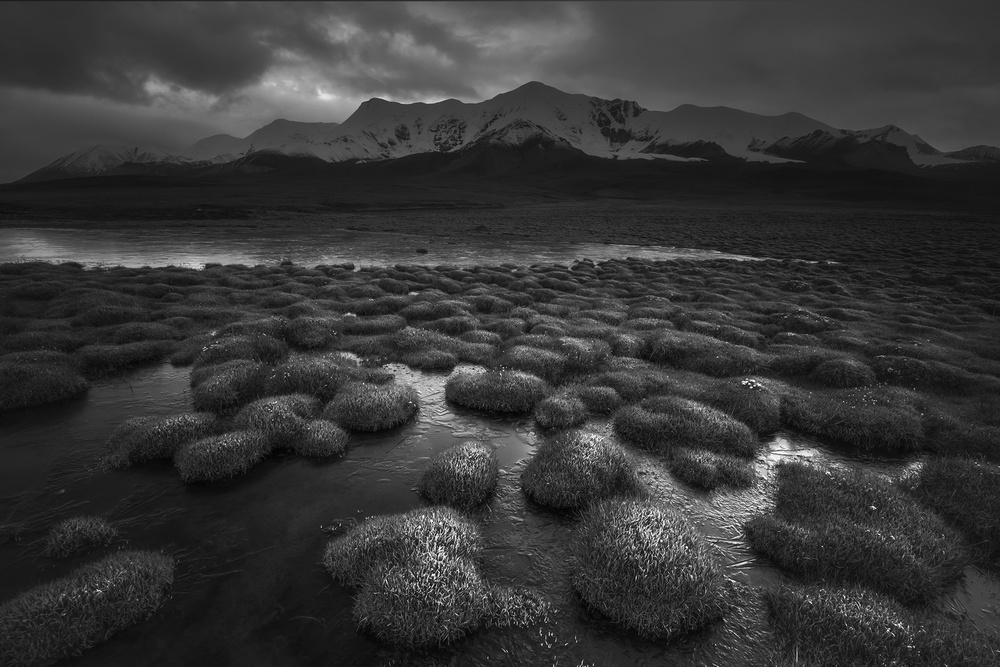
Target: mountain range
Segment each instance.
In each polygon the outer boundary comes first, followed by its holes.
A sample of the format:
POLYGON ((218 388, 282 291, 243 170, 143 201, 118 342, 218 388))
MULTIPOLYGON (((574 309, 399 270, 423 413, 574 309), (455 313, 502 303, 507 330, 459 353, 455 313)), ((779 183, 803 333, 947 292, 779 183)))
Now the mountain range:
POLYGON ((93 146, 71 153, 22 178, 19 183, 107 175, 161 175, 206 176, 265 172, 295 166, 303 168, 331 163, 365 163, 389 161, 416 155, 443 154, 451 158, 440 169, 496 173, 526 163, 553 166, 582 155, 613 160, 656 160, 676 162, 765 163, 801 164, 839 170, 873 169, 900 172, 1000 163, 1000 148, 980 145, 945 153, 893 124, 866 130, 839 129, 796 112, 769 117, 726 107, 702 107, 684 104, 668 112, 649 110, 632 101, 566 93, 538 82, 531 82, 480 103, 466 103, 453 99, 432 103, 405 104, 374 98, 365 102, 343 123, 309 123, 278 119, 242 139, 223 134, 208 137, 175 154, 151 147, 93 146))

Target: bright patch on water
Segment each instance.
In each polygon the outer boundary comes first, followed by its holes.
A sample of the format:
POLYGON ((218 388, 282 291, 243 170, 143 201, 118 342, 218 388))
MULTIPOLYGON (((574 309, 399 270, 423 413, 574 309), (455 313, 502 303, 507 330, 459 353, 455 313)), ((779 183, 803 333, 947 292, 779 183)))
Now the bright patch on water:
POLYGON ((537 263, 570 262, 583 258, 598 261, 631 257, 650 260, 685 259, 758 259, 708 250, 654 246, 581 243, 539 244, 521 240, 440 240, 401 234, 351 231, 339 229, 266 235, 258 231, 196 228, 182 229, 146 228, 129 230, 0 228, 0 262, 18 261, 79 262, 87 266, 177 266, 200 269, 208 262, 227 264, 275 264, 287 259, 304 266, 324 264, 389 265, 397 263, 475 265, 494 265, 511 262, 523 267, 537 263))

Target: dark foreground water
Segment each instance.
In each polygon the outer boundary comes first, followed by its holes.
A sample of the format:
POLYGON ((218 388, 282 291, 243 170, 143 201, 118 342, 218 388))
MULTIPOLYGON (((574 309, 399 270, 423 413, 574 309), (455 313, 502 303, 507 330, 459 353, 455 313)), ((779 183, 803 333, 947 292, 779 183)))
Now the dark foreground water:
POLYGON ((523 240, 443 239, 393 233, 366 232, 338 229, 289 233, 242 229, 236 235, 230 229, 200 228, 148 228, 127 230, 0 228, 0 262, 31 260, 55 262, 76 261, 88 266, 177 266, 200 268, 207 262, 226 264, 275 264, 285 260, 308 266, 351 262, 357 265, 387 265, 418 261, 422 264, 492 265, 509 262, 525 265, 536 263, 568 262, 585 257, 594 261, 631 257, 654 260, 679 259, 751 259, 755 258, 706 250, 657 246, 581 243, 569 238, 563 243, 540 244, 523 240))
MULTIPOLYGON (((750 593, 740 611, 715 627, 670 645, 644 640, 614 628, 585 611, 569 585, 568 549, 576 519, 528 505, 520 489, 520 471, 538 440, 531 418, 494 418, 445 403, 444 376, 391 365, 399 380, 417 386, 423 401, 418 421, 395 431, 352 437, 346 457, 321 461, 275 456, 240 479, 209 485, 184 485, 169 462, 106 473, 95 466, 109 434, 126 418, 139 415, 163 415, 189 410, 188 369, 161 365, 135 371, 124 380, 97 383, 84 398, 39 409, 0 414, 0 523, 23 523, 21 539, 0 546, 0 600, 59 576, 95 555, 58 563, 40 554, 46 528, 56 520, 76 514, 109 514, 130 546, 173 552, 179 563, 174 594, 152 619, 124 632, 75 661, 78 665, 666 665, 754 665, 770 644, 763 605, 750 593), (342 521, 404 511, 423 505, 414 488, 430 456, 468 439, 487 439, 497 447, 503 474, 499 495, 477 516, 486 541, 484 573, 494 581, 537 588, 556 603, 552 624, 531 629, 481 630, 447 649, 419 655, 398 651, 356 631, 350 591, 334 583, 319 564, 330 526, 342 521)), ((812 442, 779 435, 767 443, 756 463, 762 482, 753 490, 730 493, 700 493, 677 483, 656 458, 630 448, 655 496, 682 511, 716 545, 731 577, 750 586, 783 582, 782 574, 748 550, 740 527, 748 517, 769 507, 774 466, 784 458, 810 458, 845 467, 864 466, 894 477, 919 464, 915 459, 853 459, 812 442)), ((1000 586, 995 579, 971 569, 942 606, 985 627, 997 627, 1000 586)), ((590 422, 587 428, 610 434, 607 422, 590 422)))

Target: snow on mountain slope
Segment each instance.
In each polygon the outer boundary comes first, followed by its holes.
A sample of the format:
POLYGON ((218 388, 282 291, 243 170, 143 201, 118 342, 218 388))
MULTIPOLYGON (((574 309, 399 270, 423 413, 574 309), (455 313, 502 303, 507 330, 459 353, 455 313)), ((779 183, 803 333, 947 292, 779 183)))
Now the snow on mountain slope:
POLYGON ((977 145, 963 149, 946 153, 945 155, 949 157, 964 161, 995 161, 1000 162, 1000 148, 986 145, 977 145))
POLYGON ((205 138, 174 157, 156 149, 95 147, 66 156, 28 177, 33 180, 103 173, 125 163, 226 164, 263 150, 274 150, 289 156, 316 157, 326 161, 377 161, 433 152, 457 153, 475 148, 518 148, 528 145, 572 148, 600 158, 694 161, 735 159, 758 162, 835 162, 842 167, 898 169, 996 159, 1000 149, 980 147, 944 154, 920 139, 892 125, 861 131, 841 130, 798 113, 766 116, 726 107, 702 107, 686 104, 667 112, 647 110, 632 101, 567 93, 536 81, 475 104, 451 99, 433 103, 405 104, 374 98, 365 102, 343 123, 306 123, 278 119, 242 139, 223 134, 205 138))
POLYGON ((906 149, 912 161, 916 164, 922 166, 929 166, 945 164, 960 164, 962 160, 949 157, 928 144, 917 135, 910 134, 895 125, 887 125, 882 127, 867 130, 849 131, 850 134, 864 141, 879 141, 900 146, 906 149))

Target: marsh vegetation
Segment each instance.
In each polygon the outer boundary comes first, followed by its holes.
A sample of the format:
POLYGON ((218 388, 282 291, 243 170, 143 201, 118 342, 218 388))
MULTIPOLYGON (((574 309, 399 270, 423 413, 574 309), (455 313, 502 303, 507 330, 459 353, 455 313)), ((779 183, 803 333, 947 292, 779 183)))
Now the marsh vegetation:
MULTIPOLYGON (((630 650, 653 659, 709 659, 720 664, 759 660, 870 664, 889 654, 904 664, 934 664, 933 656, 956 655, 970 665, 996 664, 996 608, 969 619, 948 606, 972 575, 984 586, 998 587, 1000 452, 1000 262, 955 250, 935 265, 867 261, 582 259, 568 264, 223 265, 135 268, 21 262, 0 265, 0 409, 14 436, 57 415, 73 420, 111 390, 127 394, 138 379, 166 372, 178 382, 158 408, 123 412, 45 455, 70 461, 67 469, 6 500, 0 554, 25 580, 3 584, 4 657, 13 664, 42 664, 89 648, 152 615, 135 636, 87 651, 80 661, 126 660, 161 631, 178 638, 186 629, 185 615, 216 585, 231 606, 250 599, 251 628, 220 649, 209 628, 177 655, 178 664, 209 647, 219 659, 245 659, 260 636, 294 638, 266 651, 275 661, 323 652, 330 632, 339 634, 359 659, 417 663, 505 651, 521 662, 573 661, 630 650), (111 568, 144 592, 127 605, 84 596, 111 568), (69 595, 82 630, 57 629, 52 600, 69 595), (264 581, 253 592, 225 584, 245 568, 264 581), (51 628, 51 643, 40 643, 18 619, 30 617, 51 628), (145 503, 160 504, 148 536, 136 530, 145 503), (148 498, 110 515, 130 484, 148 498), (781 455, 777 442, 808 442, 809 456, 781 455), (183 575, 177 599, 166 601, 175 562, 183 575), (215 541, 235 529, 246 531, 240 547, 215 541), (974 627, 974 640, 946 639, 955 627, 974 627), (81 509, 89 492, 111 506, 81 509), (35 567, 54 561, 63 579, 35 567), (61 488, 80 502, 58 505, 61 488), (113 551, 121 543, 151 551, 113 551), (168 513, 174 503, 192 522, 168 513)), ((28 458, 43 443, 13 438, 9 452, 32 476, 51 465, 28 458)), ((219 624, 236 617, 232 609, 213 607, 219 624)))

